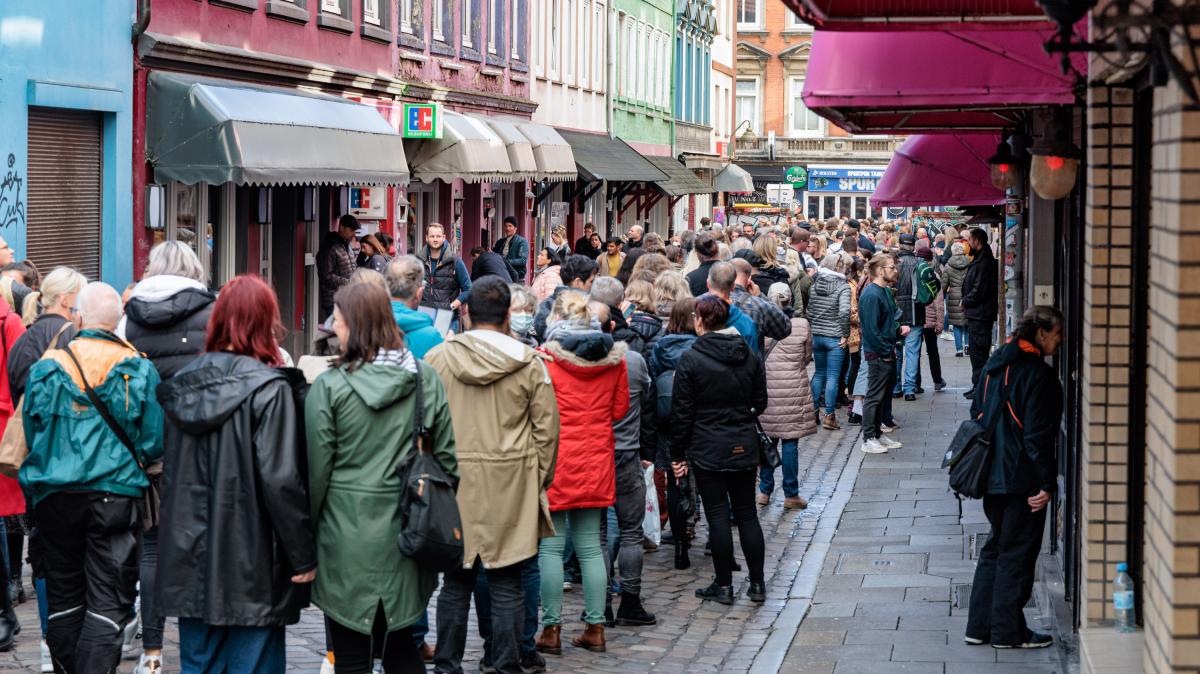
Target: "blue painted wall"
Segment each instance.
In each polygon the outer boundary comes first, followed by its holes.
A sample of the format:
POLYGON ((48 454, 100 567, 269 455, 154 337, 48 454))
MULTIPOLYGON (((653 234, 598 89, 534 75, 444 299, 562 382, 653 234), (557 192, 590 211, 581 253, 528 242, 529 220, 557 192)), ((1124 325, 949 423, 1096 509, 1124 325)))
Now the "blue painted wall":
POLYGON ((135 0, 3 0, 0 4, 0 208, 0 233, 14 250, 16 260, 25 258, 25 241, 28 163, 27 112, 30 105, 97 111, 102 115, 103 202, 102 211, 102 279, 121 291, 132 279, 132 122, 133 56, 131 42, 135 0))
POLYGON ((715 34, 711 31, 715 26, 712 16, 715 7, 707 0, 678 0, 675 33, 676 68, 674 72, 675 82, 675 93, 674 102, 676 119, 691 123, 706 125, 711 124, 710 90, 711 86, 711 47, 715 34))

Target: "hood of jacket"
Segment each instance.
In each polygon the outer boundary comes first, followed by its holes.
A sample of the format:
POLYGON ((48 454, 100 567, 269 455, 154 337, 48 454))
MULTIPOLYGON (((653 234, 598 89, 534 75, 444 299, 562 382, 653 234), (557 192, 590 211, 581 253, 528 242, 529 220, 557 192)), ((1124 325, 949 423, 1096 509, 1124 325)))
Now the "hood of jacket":
POLYGON ((697 338, 691 348, 702 354, 728 366, 738 366, 744 364, 752 355, 750 350, 744 339, 738 334, 734 333, 712 332, 697 338))
POLYGON ((269 382, 277 380, 288 381, 284 373, 251 357, 230 353, 219 352, 202 354, 172 378, 158 386, 157 396, 166 414, 184 431, 193 434, 204 434, 220 426, 251 396, 269 382))
POLYGON ((690 349, 697 339, 696 335, 684 333, 685 334, 668 334, 661 338, 655 345, 650 357, 650 368, 653 373, 660 373, 674 369, 677 365, 679 358, 690 349))
POLYGON ((995 350, 987 362, 984 368, 985 373, 995 376, 1002 373, 1004 369, 1024 359, 1033 358, 1042 362, 1042 353, 1036 346, 1025 340, 1017 339, 1011 339, 995 350))
POLYGON ((742 249, 733 254, 733 258, 739 258, 744 259, 756 269, 759 269, 764 263, 763 259, 751 249, 742 249))
POLYGON ((449 337, 440 348, 446 352, 446 368, 451 376, 465 384, 479 386, 490 385, 522 369, 539 356, 536 352, 510 336, 493 331, 473 330, 449 337))
POLYGON ((581 378, 592 378, 600 376, 607 368, 620 365, 628 349, 626 343, 616 342, 608 335, 596 330, 564 332, 542 346, 543 351, 554 358, 555 363, 581 378))
POLYGON ((633 313, 628 322, 629 328, 648 341, 652 340, 659 335, 662 330, 663 324, 663 320, 656 315, 638 310, 633 313))
POLYGON ((831 294, 835 292, 842 286, 848 283, 844 274, 833 271, 823 267, 818 269, 814 279, 810 293, 819 293, 831 294))
POLYGON ((428 327, 433 327, 434 324, 431 316, 420 311, 412 309, 405 305, 401 302, 394 300, 391 303, 393 316, 400 329, 406 334, 410 334, 420 329, 428 327))
POLYGON ((182 276, 166 275, 158 275, 144 279, 136 285, 125 308, 126 318, 140 325, 152 328, 161 328, 177 324, 192 315, 206 308, 216 300, 216 294, 197 281, 182 276))
POLYGON ((970 265, 970 259, 964 254, 960 254, 951 256, 947 263, 948 266, 958 270, 964 270, 970 265))

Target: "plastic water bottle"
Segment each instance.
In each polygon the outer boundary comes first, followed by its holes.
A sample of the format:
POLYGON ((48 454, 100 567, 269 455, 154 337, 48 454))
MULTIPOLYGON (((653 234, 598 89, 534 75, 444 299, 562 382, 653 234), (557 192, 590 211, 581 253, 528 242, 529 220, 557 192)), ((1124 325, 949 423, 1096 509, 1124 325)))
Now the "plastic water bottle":
POLYGON ((1128 565, 1120 562, 1117 566, 1117 575, 1113 582, 1113 599, 1115 614, 1115 627, 1117 632, 1122 633, 1134 632, 1136 628, 1136 620, 1134 606, 1134 584, 1128 573, 1128 565))

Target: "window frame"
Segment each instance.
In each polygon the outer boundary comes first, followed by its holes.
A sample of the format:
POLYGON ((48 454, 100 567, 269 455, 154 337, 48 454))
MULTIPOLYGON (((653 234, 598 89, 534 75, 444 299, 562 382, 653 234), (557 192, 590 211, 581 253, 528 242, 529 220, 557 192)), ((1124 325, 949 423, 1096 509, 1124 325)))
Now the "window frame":
POLYGON ((392 2, 388 0, 373 0, 376 5, 376 15, 377 23, 373 24, 368 22, 367 15, 367 3, 372 0, 362 0, 361 5, 361 11, 362 19, 360 27, 360 32, 363 38, 390 44, 395 38, 392 19, 392 2))
POLYGON ((789 76, 788 85, 787 129, 789 137, 798 138, 819 138, 827 135, 827 130, 824 119, 811 110, 804 106, 805 111, 813 116, 817 123, 817 128, 812 130, 799 128, 796 123, 795 106, 797 99, 803 105, 802 95, 804 78, 797 76, 789 76))
POLYGON ((352 0, 319 0, 317 19, 317 27, 345 33, 354 33, 355 26, 352 17, 352 0), (338 5, 336 13, 330 7, 334 4, 338 5))
POLYGON ((311 17, 308 7, 308 0, 267 0, 265 8, 267 15, 274 18, 293 21, 300 23, 307 23, 311 17))
POLYGON ((735 0, 734 13, 734 17, 737 31, 741 32, 746 31, 750 32, 761 31, 763 27, 763 20, 764 4, 763 0, 735 0), (742 21, 742 11, 743 3, 753 3, 754 15, 754 21, 742 21))
POLYGON ((752 82, 755 88, 754 95, 754 110, 750 119, 751 125, 750 129, 756 135, 762 135, 762 85, 761 76, 739 77, 735 79, 733 92, 735 117, 732 131, 738 130, 742 121, 746 121, 738 112, 738 99, 743 96, 738 90, 738 84, 744 82, 752 82))

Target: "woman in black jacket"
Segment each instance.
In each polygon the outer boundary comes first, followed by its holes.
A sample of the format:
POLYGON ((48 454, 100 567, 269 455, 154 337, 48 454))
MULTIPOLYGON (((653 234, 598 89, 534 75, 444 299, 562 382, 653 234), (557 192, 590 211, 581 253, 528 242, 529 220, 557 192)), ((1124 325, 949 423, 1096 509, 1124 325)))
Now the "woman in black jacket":
POLYGON ((1063 315, 1053 307, 1037 306, 1026 311, 1017 326, 1014 337, 991 356, 980 375, 972 405, 972 415, 993 431, 989 484, 982 503, 992 531, 981 553, 973 581, 968 623, 963 641, 970 645, 989 643, 995 648, 1040 648, 1050 646, 1052 637, 1029 630, 1022 610, 1030 597, 1046 519, 1046 507, 1057 484, 1056 440, 1062 413, 1062 388, 1053 368, 1043 360, 1056 352, 1063 339, 1063 315))
POLYGON ((300 410, 303 385, 278 368, 282 356, 273 332, 280 319, 274 292, 258 277, 239 276, 226 285, 214 307, 204 354, 160 386, 158 395, 166 414, 164 445, 165 486, 159 540, 158 604, 161 615, 179 617, 181 663, 184 671, 212 671, 219 662, 227 674, 282 674, 285 668, 285 626, 298 622, 300 610, 308 604, 308 585, 316 576, 316 559, 305 466, 305 434, 300 410))
POLYGON ((732 572, 734 565, 729 506, 737 522, 742 550, 749 568, 749 598, 756 602, 765 602, 764 563, 764 541, 755 503, 755 482, 760 458, 756 420, 768 403, 765 369, 737 332, 725 332, 729 306, 719 298, 708 293, 697 300, 694 319, 697 338, 691 349, 679 357, 674 380, 671 413, 672 436, 670 449, 672 468, 677 480, 693 469, 708 523, 716 577, 712 584, 695 592, 698 597, 733 604, 732 572))

